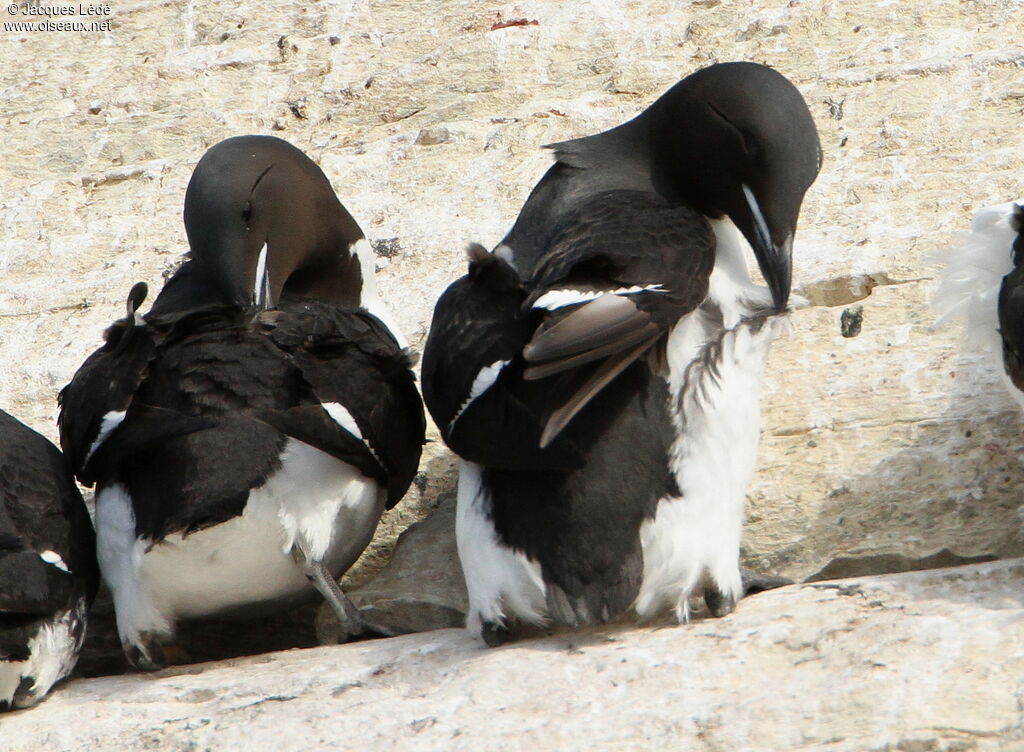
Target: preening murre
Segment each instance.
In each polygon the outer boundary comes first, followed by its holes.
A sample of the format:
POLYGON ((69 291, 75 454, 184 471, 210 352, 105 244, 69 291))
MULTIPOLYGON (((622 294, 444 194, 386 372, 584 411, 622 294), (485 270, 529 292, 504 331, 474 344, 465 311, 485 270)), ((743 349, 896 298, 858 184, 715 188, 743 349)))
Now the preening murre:
POLYGON ((759 381, 767 351, 789 304, 793 240, 802 199, 822 164, 815 123, 797 89, 778 72, 753 63, 714 64, 684 79, 633 120, 607 132, 554 145, 556 161, 532 192, 512 229, 488 260, 474 250, 468 274, 440 298, 423 358, 424 398, 449 445, 461 456, 457 537, 470 599, 469 627, 491 643, 500 642, 511 622, 573 625, 617 619, 629 612, 645 619, 667 610, 685 621, 690 596, 703 594, 714 614, 728 613, 742 593, 738 556, 745 490, 754 468, 759 428, 759 381), (495 292, 480 270, 498 266, 519 285, 517 306, 495 292), (769 288, 750 282, 741 237, 750 245, 769 288))
POLYGON ((61 394, 61 441, 81 482, 97 486, 97 547, 101 569, 114 597, 119 631, 127 657, 137 666, 154 669, 164 662, 161 645, 173 639, 175 621, 212 615, 260 613, 307 594, 310 581, 334 607, 348 636, 390 631, 367 622, 337 586, 337 579, 367 546, 383 510, 399 502, 415 475, 424 434, 424 415, 407 351, 373 285, 372 250, 318 167, 299 150, 278 138, 245 135, 218 143, 198 162, 186 193, 184 217, 190 256, 168 281, 145 317, 138 314, 146 289, 137 285, 129 296, 128 315, 107 329, 104 346, 91 355, 61 394))
POLYGON ((89 513, 59 451, 48 440, 6 413, 0 410, 0 545, 0 711, 29 707, 43 699, 54 684, 68 675, 75 666, 86 635, 87 615, 100 579, 94 549, 95 539, 89 513))

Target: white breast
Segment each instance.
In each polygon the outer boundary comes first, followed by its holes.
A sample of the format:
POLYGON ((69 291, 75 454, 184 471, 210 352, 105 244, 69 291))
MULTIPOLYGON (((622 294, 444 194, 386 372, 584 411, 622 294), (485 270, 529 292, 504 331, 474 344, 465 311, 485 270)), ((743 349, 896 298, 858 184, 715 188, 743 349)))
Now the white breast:
POLYGON ((671 405, 677 434, 669 458, 681 495, 660 500, 654 519, 645 522, 640 532, 644 555, 644 577, 635 607, 642 618, 670 608, 681 622, 688 617, 687 601, 708 578, 726 595, 739 599, 741 592, 738 558, 746 489, 755 466, 760 424, 760 384, 769 344, 786 326, 785 316, 748 319, 770 302, 770 291, 750 282, 738 233, 727 219, 714 223, 719 247, 706 304, 677 323, 670 336, 668 350, 671 405))

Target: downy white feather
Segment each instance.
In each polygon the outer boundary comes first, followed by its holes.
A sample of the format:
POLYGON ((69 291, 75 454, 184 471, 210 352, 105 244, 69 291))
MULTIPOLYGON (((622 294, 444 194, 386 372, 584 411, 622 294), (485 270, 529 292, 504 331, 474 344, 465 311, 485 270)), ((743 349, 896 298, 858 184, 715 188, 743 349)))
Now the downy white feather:
MULTIPOLYGON (((1010 224, 1014 206, 1013 202, 980 209, 974 216, 970 230, 959 246, 947 250, 944 260, 945 264, 931 302, 933 310, 938 316, 935 326, 941 326, 958 319, 965 321, 964 348, 985 353, 991 365, 1000 375, 1009 393, 1024 408, 1024 395, 1011 382, 1004 368, 998 318, 998 298, 1003 277, 1013 269, 1012 248, 1016 233, 1010 224)), ((1024 203, 1023 199, 1015 203, 1024 203)))

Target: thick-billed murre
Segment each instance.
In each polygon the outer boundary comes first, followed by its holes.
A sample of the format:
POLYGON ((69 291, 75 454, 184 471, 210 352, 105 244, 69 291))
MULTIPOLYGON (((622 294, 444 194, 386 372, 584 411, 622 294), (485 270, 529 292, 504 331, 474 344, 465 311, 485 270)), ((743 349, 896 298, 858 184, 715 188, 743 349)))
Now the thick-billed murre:
POLYGON ((121 640, 130 662, 147 670, 164 664, 162 645, 173 638, 175 621, 212 615, 260 613, 308 592, 310 580, 338 612, 345 634, 388 631, 366 623, 336 583, 368 544, 383 510, 399 502, 415 475, 424 437, 424 416, 409 357, 374 289, 372 249, 320 170, 302 151, 277 138, 245 135, 217 143, 198 162, 186 192, 184 215, 190 257, 166 283, 147 315, 139 314, 146 287, 138 284, 129 296, 127 315, 107 329, 104 345, 88 358, 61 395, 60 438, 81 482, 96 485, 97 558, 113 595, 121 640))
POLYGON ((769 344, 784 320, 790 292, 792 242, 803 197, 821 167, 821 151, 814 122, 800 93, 784 76, 760 64, 731 63, 709 66, 682 80, 634 119, 612 130, 552 146, 557 161, 535 187, 511 230, 492 255, 472 250, 469 275, 453 284, 437 304, 423 362, 424 398, 448 445, 461 456, 456 534, 470 599, 468 627, 496 645, 514 622, 576 625, 615 620, 631 610, 644 619, 669 610, 679 622, 688 619, 690 596, 701 595, 715 615, 729 612, 744 590, 738 560, 745 491, 754 468, 759 429, 759 384, 769 344), (743 239, 750 243, 768 287, 754 285, 747 272, 743 239))

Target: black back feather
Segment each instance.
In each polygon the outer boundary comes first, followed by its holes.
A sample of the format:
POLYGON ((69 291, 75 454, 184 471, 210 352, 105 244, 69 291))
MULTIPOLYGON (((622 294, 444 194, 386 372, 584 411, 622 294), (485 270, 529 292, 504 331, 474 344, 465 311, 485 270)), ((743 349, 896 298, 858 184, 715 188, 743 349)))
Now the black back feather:
POLYGON ((280 465, 280 454, 288 437, 303 441, 355 467, 387 488, 387 505, 397 503, 415 476, 424 433, 424 417, 409 359, 381 322, 364 310, 315 301, 288 300, 279 309, 263 312, 226 305, 213 305, 186 312, 150 313, 141 327, 123 319, 110 328, 105 346, 93 354, 62 393, 61 439, 82 482, 125 483, 135 504, 137 535, 157 541, 171 532, 190 532, 221 522, 242 512, 250 489, 260 486, 280 465), (126 417, 87 461, 88 450, 98 433, 103 414, 125 409, 126 417), (320 404, 338 402, 352 414, 366 442, 360 440, 338 425, 320 404), (97 389, 96 384, 117 384, 118 389, 97 389))

